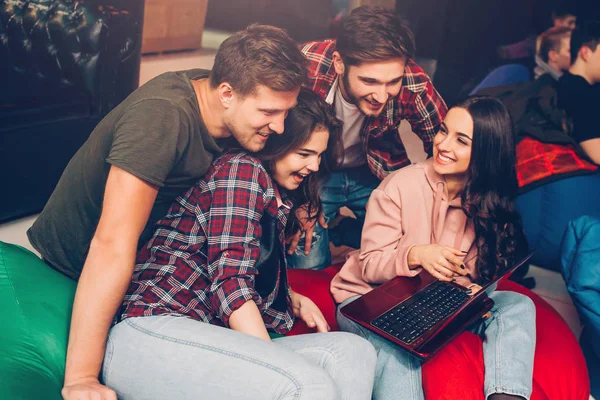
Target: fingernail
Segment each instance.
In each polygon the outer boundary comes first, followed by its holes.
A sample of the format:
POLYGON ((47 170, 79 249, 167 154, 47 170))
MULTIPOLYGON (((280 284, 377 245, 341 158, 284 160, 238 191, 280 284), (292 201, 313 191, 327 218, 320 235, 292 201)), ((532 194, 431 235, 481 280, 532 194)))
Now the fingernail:
POLYGON ((461 264, 461 269, 465 269, 465 265, 463 264, 461 264))
POLYGON ((469 252, 465 251, 461 251, 462 253, 466 254, 469 252))

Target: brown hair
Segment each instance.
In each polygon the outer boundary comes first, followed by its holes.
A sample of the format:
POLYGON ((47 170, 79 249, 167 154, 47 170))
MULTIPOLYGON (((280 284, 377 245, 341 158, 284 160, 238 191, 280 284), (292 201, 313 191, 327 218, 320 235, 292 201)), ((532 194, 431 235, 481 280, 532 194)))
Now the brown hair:
POLYGON ((539 46, 537 50, 537 54, 543 61, 547 63, 549 59, 548 55, 549 51, 553 50, 556 52, 560 51, 561 44, 561 40, 567 37, 570 37, 572 32, 569 28, 565 27, 554 27, 549 29, 543 33, 539 37, 539 46))
POLYGON ((226 81, 238 93, 244 96, 252 93, 258 85, 263 85, 275 91, 287 92, 298 89, 307 80, 307 60, 300 51, 297 45, 285 30, 267 25, 253 24, 242 30, 235 33, 223 42, 220 46, 215 57, 215 62, 210 74, 210 86, 214 88, 226 81))
POLYGON ((363 6, 355 9, 342 22, 336 45, 336 49, 340 54, 345 64, 350 65, 359 65, 364 62, 383 61, 396 58, 409 59, 414 58, 415 48, 413 33, 397 14, 392 10, 381 7, 369 6, 363 6))
POLYGON ((318 129, 327 129, 329 133, 326 151, 322 155, 318 172, 310 174, 302 183, 299 188, 288 193, 295 204, 289 215, 286 227, 286 235, 293 235, 299 229, 300 224, 296 216, 295 210, 300 207, 306 207, 311 220, 316 219, 322 208, 319 193, 324 182, 332 171, 338 167, 339 163, 343 158, 343 149, 341 137, 342 133, 342 122, 337 119, 332 108, 318 95, 306 88, 302 88, 299 93, 297 106, 291 110, 285 120, 284 134, 271 136, 263 149, 255 155, 271 172, 271 165, 289 153, 300 148, 309 141, 314 131, 318 129))

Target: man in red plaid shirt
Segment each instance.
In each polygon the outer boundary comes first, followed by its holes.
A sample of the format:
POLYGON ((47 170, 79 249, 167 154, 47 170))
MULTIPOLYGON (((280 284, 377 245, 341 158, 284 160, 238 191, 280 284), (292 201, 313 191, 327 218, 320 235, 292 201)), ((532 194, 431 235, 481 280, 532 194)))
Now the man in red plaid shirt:
POLYGON ((337 40, 307 43, 300 48, 309 60, 309 85, 335 109, 336 116, 344 123, 342 140, 345 154, 339 170, 333 173, 321 194, 323 209, 318 223, 306 222, 304 229, 294 237, 288 251, 290 268, 322 269, 331 263, 329 240, 336 245, 343 244, 358 248, 365 214, 365 207, 370 194, 388 174, 410 164, 406 151, 398 132, 400 121, 407 120, 411 125, 412 131, 420 137, 427 153, 431 154, 432 142, 447 111, 446 105, 427 75, 413 60, 415 48, 412 32, 392 10, 366 6, 355 9, 342 23, 337 40), (334 228, 328 231, 326 221, 333 219, 343 205, 353 211, 357 219, 345 218, 334 228))

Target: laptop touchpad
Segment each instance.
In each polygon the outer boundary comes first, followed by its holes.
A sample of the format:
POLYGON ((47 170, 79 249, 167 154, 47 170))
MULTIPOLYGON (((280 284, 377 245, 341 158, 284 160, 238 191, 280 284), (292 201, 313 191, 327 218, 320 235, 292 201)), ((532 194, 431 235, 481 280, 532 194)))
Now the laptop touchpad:
POLYGON ((404 277, 400 277, 388 282, 385 286, 381 288, 387 293, 391 295, 400 300, 402 300, 412 295, 422 288, 424 287, 422 280, 419 275, 411 278, 404 277))

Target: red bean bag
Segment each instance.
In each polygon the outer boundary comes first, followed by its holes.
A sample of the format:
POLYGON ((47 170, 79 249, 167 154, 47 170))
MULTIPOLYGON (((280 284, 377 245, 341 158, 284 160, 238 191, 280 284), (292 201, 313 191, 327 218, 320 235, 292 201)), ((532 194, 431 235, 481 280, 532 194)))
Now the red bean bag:
MULTIPOLYGON (((546 302, 536 294, 511 281, 500 282, 498 289, 518 292, 528 296, 535 302, 537 315, 536 323, 537 331, 537 339, 534 366, 532 400, 588 400, 590 394, 588 373, 583 355, 576 339, 567 325, 557 312, 546 302)), ((483 400, 484 368, 481 341, 479 337, 469 332, 464 332, 437 355, 423 365, 423 384, 426 398, 440 400, 483 400)), ((339 267, 333 266, 321 271, 289 269, 289 281, 292 289, 312 299, 321 309, 332 329, 338 329, 335 317, 336 307, 329 291, 330 280, 339 271, 339 267)), ((298 321, 290 334, 294 335, 312 332, 302 321, 298 321)))

